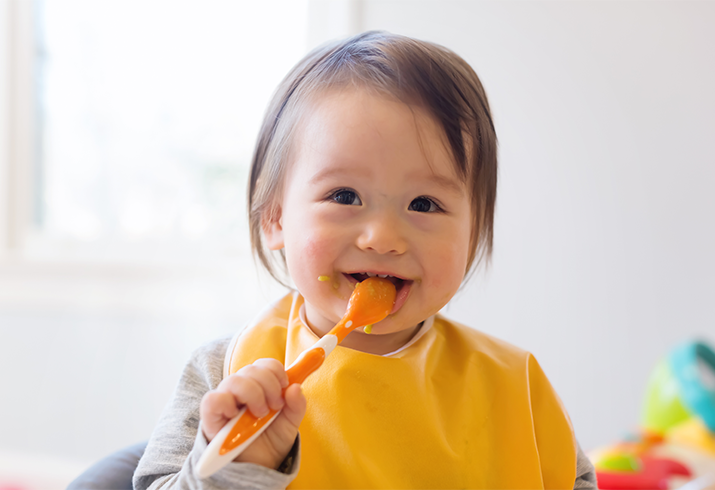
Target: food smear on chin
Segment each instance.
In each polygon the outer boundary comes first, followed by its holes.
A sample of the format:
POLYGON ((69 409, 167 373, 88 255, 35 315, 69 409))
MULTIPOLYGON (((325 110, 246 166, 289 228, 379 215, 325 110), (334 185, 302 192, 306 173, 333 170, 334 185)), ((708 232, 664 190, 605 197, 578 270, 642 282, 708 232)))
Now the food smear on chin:
POLYGON ((364 331, 366 334, 370 334, 372 331, 373 324, 369 324, 364 327, 364 331))

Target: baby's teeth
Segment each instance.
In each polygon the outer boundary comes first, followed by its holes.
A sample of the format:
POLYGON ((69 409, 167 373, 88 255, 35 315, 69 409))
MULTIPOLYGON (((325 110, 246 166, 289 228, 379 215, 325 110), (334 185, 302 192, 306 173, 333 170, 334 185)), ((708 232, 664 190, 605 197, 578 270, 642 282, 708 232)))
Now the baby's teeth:
POLYGON ((376 274, 368 272, 366 272, 367 276, 370 277, 375 277, 376 275, 376 274))
POLYGON ((378 277, 383 278, 385 278, 389 276, 386 274, 384 275, 378 274, 378 277))

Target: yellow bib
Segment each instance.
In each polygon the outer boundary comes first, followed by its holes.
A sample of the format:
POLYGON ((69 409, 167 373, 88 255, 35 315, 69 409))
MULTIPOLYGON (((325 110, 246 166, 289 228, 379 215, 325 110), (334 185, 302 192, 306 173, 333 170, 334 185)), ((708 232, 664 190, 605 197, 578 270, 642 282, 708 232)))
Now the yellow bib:
MULTIPOLYGON (((307 414, 301 424, 301 467, 290 488, 461 488, 510 489, 573 488, 576 468, 576 446, 570 421, 558 397, 532 355, 497 339, 447 320, 438 315, 430 329, 409 347, 389 356, 377 356, 338 346, 319 369, 302 386, 308 402, 307 414)), ((301 322, 299 314, 303 299, 298 293, 291 293, 276 303, 236 337, 227 351, 225 374, 233 373, 260 358, 273 357, 288 365, 304 350, 318 340, 317 336, 301 322)))

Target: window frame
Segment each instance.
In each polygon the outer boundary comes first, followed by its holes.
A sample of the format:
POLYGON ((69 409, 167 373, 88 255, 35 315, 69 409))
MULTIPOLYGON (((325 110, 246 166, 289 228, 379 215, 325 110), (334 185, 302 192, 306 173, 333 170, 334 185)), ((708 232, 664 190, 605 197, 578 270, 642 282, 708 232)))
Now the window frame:
POLYGON ((24 233, 32 226, 32 185, 35 169, 36 147, 34 139, 36 121, 34 84, 35 76, 34 60, 37 43, 34 38, 35 29, 33 24, 34 4, 32 0, 6 0, 0 18, 0 23, 7 34, 0 42, 0 86, 3 96, 0 105, 2 116, 0 126, 0 184, 3 198, 0 207, 0 259, 15 259, 22 253, 24 233))

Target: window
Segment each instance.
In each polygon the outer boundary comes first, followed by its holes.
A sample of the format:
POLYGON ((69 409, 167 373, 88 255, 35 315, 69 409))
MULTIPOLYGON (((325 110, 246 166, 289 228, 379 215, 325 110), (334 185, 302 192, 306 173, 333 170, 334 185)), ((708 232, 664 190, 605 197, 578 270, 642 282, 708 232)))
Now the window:
POLYGON ((269 279, 257 287, 245 220, 245 182, 255 137, 270 95, 290 67, 310 49, 330 39, 342 38, 362 30, 361 0, 142 0, 114 1, 76 0, 8 0, 0 3, 0 139, 0 308, 25 308, 29 311, 91 311, 183 315, 250 315, 273 285, 269 279))
POLYGON ((24 251, 31 256, 56 258, 77 256, 104 259, 132 256, 153 257, 202 253, 244 254, 248 247, 245 211, 245 183, 256 134, 271 93, 293 64, 306 53, 308 1, 278 0, 254 2, 230 0, 183 1, 161 0, 133 0, 118 2, 98 2, 94 0, 44 0, 34 2, 34 42, 33 124, 29 137, 27 215, 29 226, 23 240, 24 251))

